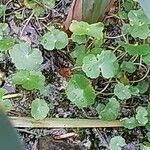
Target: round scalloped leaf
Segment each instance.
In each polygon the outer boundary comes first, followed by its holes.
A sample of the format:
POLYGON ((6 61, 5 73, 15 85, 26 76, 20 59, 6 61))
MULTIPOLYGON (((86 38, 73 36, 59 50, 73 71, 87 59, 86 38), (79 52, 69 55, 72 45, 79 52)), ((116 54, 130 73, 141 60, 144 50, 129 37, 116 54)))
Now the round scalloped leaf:
POLYGON ((135 117, 130 117, 132 118, 125 118, 123 121, 123 126, 128 129, 132 129, 136 127, 138 124, 137 119, 136 121, 135 117))
POLYGON ((8 112, 12 109, 13 105, 12 107, 12 103, 11 100, 7 99, 3 100, 0 100, 0 104, 5 111, 8 112))
POLYGON ((13 76, 12 80, 14 84, 20 85, 24 88, 28 90, 40 89, 40 88, 44 86, 45 79, 44 74, 43 76, 41 72, 32 71, 28 71, 22 70, 20 71, 19 71, 13 76))
POLYGON ((33 118, 34 116, 34 119, 38 120, 42 120, 47 117, 48 112, 49 114, 49 109, 48 105, 45 100, 41 99, 36 99, 32 101, 31 108, 31 114, 33 118))
POLYGON ((148 111, 146 110, 147 109, 141 106, 139 106, 136 110, 136 114, 137 112, 136 117, 136 118, 139 124, 145 125, 148 121, 148 116, 147 118, 148 114, 148 111))
POLYGON ((149 66, 150 66, 150 54, 143 56, 143 62, 149 66))
POLYGON ((101 23, 100 22, 92 24, 88 24, 87 22, 79 21, 81 22, 77 21, 74 20, 70 26, 70 31, 74 32, 73 33, 73 34, 78 35, 87 35, 93 37, 98 40, 102 40, 103 39, 103 35, 104 25, 101 23))
POLYGON ((110 61, 106 62, 101 65, 101 69, 102 75, 103 77, 109 79, 107 78, 112 78, 113 77, 117 74, 119 66, 117 61, 115 62, 108 62, 110 61))
POLYGON ((9 52, 13 63, 14 63, 17 69, 35 70, 38 69, 43 61, 43 59, 42 54, 40 50, 35 48, 36 49, 31 49, 30 45, 26 43, 19 43, 21 44, 16 44, 10 52, 9 52))
POLYGON ((43 0, 43 4, 50 9, 54 8, 55 4, 55 0, 43 0))
POLYGON ((114 98, 110 98, 112 99, 109 99, 109 101, 106 105, 104 109, 102 109, 102 110, 99 114, 99 116, 101 119, 110 121, 115 120, 118 116, 118 114, 120 110, 120 105, 118 101, 114 98))
POLYGON ((0 18, 4 15, 6 8, 6 6, 4 5, 0 5, 0 18))
POLYGON ((0 23, 0 41, 3 37, 4 39, 4 36, 7 36, 9 34, 10 30, 10 29, 7 23, 0 23))
POLYGON ((94 54, 90 54, 88 55, 83 58, 83 62, 82 69, 84 71, 86 75, 87 76, 93 79, 98 77, 100 74, 99 63, 97 59, 94 54))
POLYGON ((137 67, 135 66, 133 62, 129 61, 123 61, 120 67, 121 67, 121 69, 125 72, 131 73, 135 72, 137 67))
POLYGON ((121 150, 122 148, 122 147, 126 145, 125 140, 123 137, 119 136, 116 136, 112 138, 109 145, 110 150, 121 150))
POLYGON ((150 22, 150 21, 147 17, 142 9, 138 9, 140 10, 132 10, 128 13, 128 17, 130 21, 131 26, 132 25, 135 25, 140 26, 144 24, 149 24, 150 22))
POLYGON ((81 36, 73 34, 72 34, 71 38, 73 42, 75 42, 79 44, 82 44, 86 43, 86 36, 84 35, 79 35, 81 36))
POLYGON ((97 22, 99 23, 96 23, 89 25, 88 29, 87 27, 88 34, 87 32, 88 35, 93 37, 98 40, 102 40, 103 38, 103 34, 104 26, 101 22, 97 22))
POLYGON ((46 50, 52 51, 52 50, 56 48, 57 49, 62 49, 66 47, 68 43, 68 37, 66 33, 57 29, 54 29, 46 33, 40 38, 40 42, 46 50))
POLYGON ((122 100, 131 98, 131 92, 128 87, 123 85, 122 83, 119 83, 115 86, 114 93, 118 98, 122 100))
POLYGON ((95 92, 91 85, 90 81, 82 75, 78 74, 74 74, 73 76, 68 83, 66 93, 69 100, 73 103, 80 108, 91 106, 94 103, 96 96, 95 92))
POLYGON ((81 22, 74 20, 73 20, 70 26, 70 31, 74 33, 76 35, 87 35, 87 29, 89 26, 90 25, 86 22, 80 21, 81 22))
POLYGON ((138 83, 136 87, 140 90, 139 91, 142 95, 143 93, 144 95, 145 91, 146 93, 149 87, 149 83, 144 80, 143 80, 139 82, 138 83))
POLYGON ((11 49, 15 44, 15 39, 11 38, 12 37, 6 37, 8 38, 4 38, 0 40, 0 51, 6 51, 11 49))

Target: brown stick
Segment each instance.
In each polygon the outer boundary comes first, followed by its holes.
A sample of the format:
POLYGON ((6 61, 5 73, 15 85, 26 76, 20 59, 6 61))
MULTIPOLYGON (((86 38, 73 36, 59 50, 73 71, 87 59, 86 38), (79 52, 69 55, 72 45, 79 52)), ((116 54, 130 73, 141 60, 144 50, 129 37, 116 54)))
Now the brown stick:
POLYGON ((123 126, 122 122, 118 120, 119 121, 103 121, 99 119, 79 119, 61 118, 49 118, 39 121, 35 120, 35 119, 28 117, 10 117, 10 118, 12 122, 15 127, 23 127, 40 128, 98 128, 103 127, 107 128, 116 127, 123 127, 123 126))

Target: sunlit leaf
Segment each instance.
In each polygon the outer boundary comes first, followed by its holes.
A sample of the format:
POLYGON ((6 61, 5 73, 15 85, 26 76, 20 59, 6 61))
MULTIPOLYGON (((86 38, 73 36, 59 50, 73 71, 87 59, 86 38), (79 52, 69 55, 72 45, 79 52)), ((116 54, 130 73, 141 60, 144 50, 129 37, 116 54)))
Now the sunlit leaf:
POLYGON ((45 78, 42 74, 41 72, 31 71, 21 70, 16 73, 14 75, 12 79, 12 80, 14 84, 20 85, 24 88, 28 90, 40 89, 40 88, 44 86, 45 78))

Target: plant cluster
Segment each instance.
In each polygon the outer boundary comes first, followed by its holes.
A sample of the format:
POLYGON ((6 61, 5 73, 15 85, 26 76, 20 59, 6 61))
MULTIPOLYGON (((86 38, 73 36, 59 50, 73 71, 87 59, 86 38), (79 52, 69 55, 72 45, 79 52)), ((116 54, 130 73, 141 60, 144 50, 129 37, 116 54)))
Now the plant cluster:
MULTIPOLYGON (((73 33, 70 39, 65 32, 55 28, 53 26, 49 27, 47 32, 43 34, 43 36, 39 37, 39 43, 44 49, 34 48, 27 42, 15 40, 15 39, 9 36, 10 29, 7 23, 0 23, 0 49, 1 53, 8 53, 12 62, 15 66, 16 70, 11 79, 12 83, 28 91, 39 90, 45 97, 48 93, 49 89, 45 82, 45 77, 40 70, 41 65, 43 61, 42 51, 43 49, 49 52, 58 50, 61 51, 65 51, 66 46, 69 50, 70 54, 74 61, 74 71, 67 84, 66 93, 67 100, 69 100, 80 109, 89 107, 96 103, 97 105, 96 110, 100 119, 110 121, 118 119, 120 114, 121 106, 124 105, 134 97, 140 96, 148 91, 149 85, 147 78, 150 68, 150 48, 149 43, 150 31, 149 27, 150 21, 137 1, 125 0, 123 4, 124 8, 119 12, 117 18, 121 21, 122 27, 122 34, 120 40, 116 40, 116 47, 105 47, 105 28, 104 24, 100 22, 91 24, 83 21, 73 21, 70 26, 69 30, 73 33), (146 73, 143 77, 136 80, 133 78, 133 74, 142 70, 146 73), (105 86, 100 92, 94 82, 100 83, 98 81, 107 81, 105 86), (105 103, 98 103, 96 101, 100 102, 99 97, 106 94, 108 97, 105 103), (74 45, 74 49, 69 49, 68 47, 69 42, 74 45), (109 93, 103 93, 110 87, 109 93)), ((122 119, 125 128, 132 129, 140 125, 145 126, 148 132, 146 136, 150 137, 150 103, 146 106, 138 106, 135 110, 135 114, 131 117, 122 119)), ((46 101, 37 97, 32 103, 31 108, 31 114, 36 120, 44 119, 48 114, 50 109, 46 101)), ((48 1, 44 0, 40 1, 29 3, 25 0, 25 5, 33 10, 35 16, 38 9, 42 9, 40 7, 36 8, 40 3, 51 9, 54 5, 53 1, 48 1)), ((117 136, 111 139, 110 146, 111 150, 119 150, 125 145, 125 141, 121 136, 117 136)), ((0 89, 0 102, 8 112, 12 107, 10 100, 3 100, 3 96, 5 93, 4 89, 0 89)), ((145 141, 141 146, 141 150, 149 149, 150 143, 145 141)), ((3 17, 5 12, 5 6, 1 5, 0 8, 0 17, 3 17)))

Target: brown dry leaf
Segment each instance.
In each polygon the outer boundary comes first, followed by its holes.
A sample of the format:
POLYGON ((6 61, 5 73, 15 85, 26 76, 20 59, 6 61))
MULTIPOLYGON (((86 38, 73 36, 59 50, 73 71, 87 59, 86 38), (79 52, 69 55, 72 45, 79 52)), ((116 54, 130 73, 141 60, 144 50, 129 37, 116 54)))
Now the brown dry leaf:
POLYGON ((73 19, 74 20, 78 20, 78 21, 82 20, 82 6, 83 0, 73 0, 69 13, 64 23, 63 24, 63 25, 66 31, 67 30, 68 30, 70 25, 73 19))
POLYGON ((72 72, 71 68, 62 68, 59 70, 59 74, 66 79, 69 79, 72 73, 72 72))

